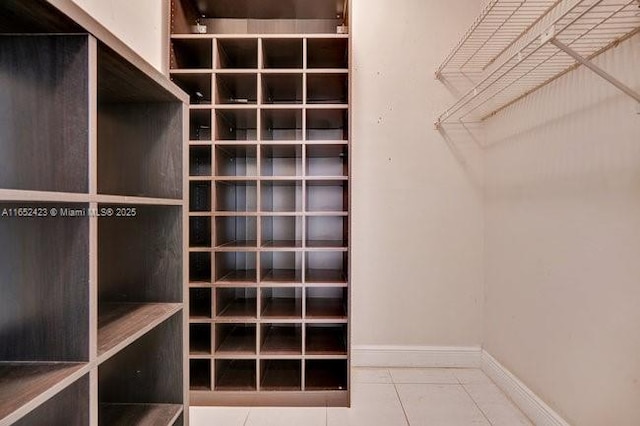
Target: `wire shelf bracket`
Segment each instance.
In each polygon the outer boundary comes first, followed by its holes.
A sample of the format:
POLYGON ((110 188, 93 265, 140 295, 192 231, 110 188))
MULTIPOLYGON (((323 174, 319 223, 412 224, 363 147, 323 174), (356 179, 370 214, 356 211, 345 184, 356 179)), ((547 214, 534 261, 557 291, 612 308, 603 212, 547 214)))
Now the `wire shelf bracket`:
POLYGON ((473 64, 480 81, 439 116, 435 124, 436 130, 446 123, 457 122, 482 121, 579 66, 583 65, 636 101, 638 106, 636 111, 640 114, 640 93, 622 82, 595 64, 592 59, 626 39, 640 33, 640 0, 560 0, 556 1, 532 0, 491 0, 471 28, 437 71, 435 76, 440 79, 445 73, 460 72, 470 72, 469 65, 473 64))

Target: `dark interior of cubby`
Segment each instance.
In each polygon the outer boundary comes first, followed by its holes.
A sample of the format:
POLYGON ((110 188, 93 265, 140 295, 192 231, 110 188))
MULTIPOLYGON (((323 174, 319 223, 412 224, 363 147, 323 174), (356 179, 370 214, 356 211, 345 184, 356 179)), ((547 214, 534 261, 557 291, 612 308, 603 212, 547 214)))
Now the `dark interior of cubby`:
POLYGON ((220 216, 215 218, 216 224, 216 247, 257 247, 257 217, 253 216, 220 216))
POLYGON ((221 212, 255 212, 257 209, 257 185, 256 181, 216 181, 216 211, 221 212))
POLYGON ((305 273, 306 281, 308 282, 346 283, 347 279, 348 255, 346 251, 314 251, 306 253, 305 273))
POLYGON ((348 82, 348 73, 338 73, 316 74, 311 73, 307 75, 307 103, 312 104, 347 104, 349 91, 348 82))
POLYGON ((244 141, 257 139, 257 112, 253 109, 230 109, 224 110, 218 109, 215 111, 216 127, 216 140, 222 141, 233 140, 244 141))
POLYGON ((261 246, 264 248, 294 248, 302 246, 302 224, 303 220, 301 217, 289 216, 267 216, 261 218, 261 246))
POLYGON ((190 176, 212 176, 212 146, 190 146, 189 152, 190 176))
POLYGON ((255 318, 257 314, 257 289, 249 287, 226 288, 221 287, 216 290, 216 316, 221 317, 246 318, 255 318))
POLYGON ((302 175, 302 145, 281 145, 261 145, 261 176, 298 176, 302 175))
POLYGON ((216 147, 216 176, 257 176, 257 151, 256 146, 238 145, 220 145, 216 147))
POLYGON ((299 252, 279 251, 269 252, 260 252, 261 266, 261 281, 266 282, 302 282, 302 254, 299 252))
POLYGON ((261 316, 264 318, 302 318, 302 288, 298 287, 268 287, 261 289, 261 316))
POLYGON ((261 112, 261 140, 302 140, 302 110, 298 109, 263 109, 261 112))
MULTIPOLYGON (((98 303, 117 303, 182 302, 182 222, 180 206, 151 206, 137 205, 134 217, 101 217, 98 221, 98 303)), ((123 206, 109 206, 116 211, 123 206)), ((99 204, 99 208, 106 207, 99 204)))
POLYGON ((195 283, 210 283, 212 278, 212 261, 210 252, 193 252, 189 254, 189 281, 195 283))
POLYGON ((173 39, 171 42, 171 69, 210 69, 214 66, 212 60, 213 54, 212 43, 210 39, 173 39))
POLYGON ((212 228, 211 217, 205 216, 193 216, 189 218, 189 246, 193 248, 204 248, 211 247, 212 243, 212 228))
POLYGON ((234 353, 232 354, 252 355, 256 354, 256 324, 250 324, 220 323, 215 325, 215 337, 216 347, 215 352, 221 354, 234 353))
POLYGON ((306 296, 306 314, 307 318, 328 318, 345 319, 347 315, 348 311, 347 301, 348 293, 346 288, 334 287, 312 287, 307 289, 306 296))
POLYGON ((189 291, 189 305, 190 309, 189 314, 191 319, 208 319, 212 318, 212 288, 191 288, 189 291))
POLYGON ((301 104, 303 101, 303 79, 302 74, 294 73, 275 74, 269 73, 267 74, 262 74, 262 104, 301 104))
POLYGON ((216 104, 257 104, 257 74, 248 74, 244 73, 238 74, 232 74, 216 74, 216 104))
POLYGON ((123 60, 102 44, 98 44, 97 134, 98 192, 102 194, 182 199, 183 104, 164 90, 158 90, 158 84, 143 72, 123 60))
POLYGON ((298 181, 261 181, 261 207, 263 212, 298 212, 302 211, 302 182, 298 181))
POLYGON ((62 215, 64 209, 84 211, 89 206, 85 204, 62 204, 0 203, 0 212, 21 208, 47 215, 43 217, 4 216, 0 221, 0 270, 5 271, 2 280, 2 295, 0 302, 0 361, 61 361, 72 362, 89 361, 89 263, 87 254, 89 250, 89 217, 53 217, 50 213, 53 207, 62 215))
POLYGON ((348 140, 349 136, 348 123, 348 109, 309 109, 307 112, 307 119, 306 124, 308 140, 348 140))
POLYGON ((88 192, 89 89, 88 70, 89 52, 87 36, 33 36, 3 35, 0 39, 0 85, 2 89, 0 123, 0 187, 6 189, 42 191, 76 192, 88 192))
POLYGON ((227 391, 251 391, 257 389, 256 376, 256 360, 230 360, 222 359, 215 361, 215 389, 227 391))
POLYGON ((191 181, 189 185, 190 188, 189 201, 190 212, 211 212, 212 203, 211 182, 209 181, 191 181))
POLYGON ((98 396, 100 404, 183 404, 182 384, 183 380, 182 371, 183 359, 182 336, 182 318, 181 313, 177 313, 100 365, 98 369, 98 396))
POLYGON ((171 75, 171 80, 189 95, 191 104, 212 104, 212 73, 176 73, 171 75))
POLYGON ((257 278, 256 267, 256 252, 215 252, 216 274, 216 282, 256 282, 257 278))
POLYGON ((299 324, 283 323, 281 324, 261 324, 261 342, 260 353, 268 355, 298 355, 302 354, 302 326, 299 324))
POLYGON ((15 426, 40 426, 63 425, 88 425, 90 421, 90 400, 89 395, 90 391, 89 376, 85 375, 54 396, 24 417, 12 424, 15 426))
POLYGON ((211 354, 212 348, 212 331, 210 323, 193 323, 189 325, 189 351, 191 355, 207 355, 211 354))
POLYGON ((306 390, 346 390, 348 381, 348 369, 346 360, 319 360, 307 359, 305 363, 306 390))
POLYGON ((263 54, 263 67, 268 69, 272 68, 283 69, 303 69, 303 39, 275 39, 267 38, 262 40, 263 54))
POLYGON ((189 359, 190 381, 190 390, 211 390, 211 377, 212 373, 211 366, 211 361, 207 359, 189 359))
POLYGON ((318 248, 347 247, 348 243, 348 218, 344 216, 308 216, 306 230, 306 246, 312 248, 318 248))
POLYGON ((267 391, 271 390, 278 391, 295 391, 301 389, 301 378, 302 374, 301 360, 261 360, 261 389, 267 391))
POLYGON ((344 212, 348 210, 348 182, 344 180, 315 180, 306 182, 307 187, 306 190, 307 197, 306 210, 310 212, 344 212))
POLYGON ((217 68, 226 69, 258 69, 258 39, 217 39, 217 68))
POLYGON ((306 174, 309 176, 321 176, 328 177, 337 176, 344 177, 348 176, 349 165, 348 156, 348 149, 347 145, 340 144, 336 145, 328 145, 323 144, 319 145, 311 145, 307 146, 306 155, 306 174))
POLYGON ((346 324, 306 324, 306 336, 305 351, 307 355, 347 355, 348 339, 347 328, 346 324))
POLYGON ((307 42, 307 64, 308 68, 317 69, 347 69, 349 64, 348 47, 348 39, 344 38, 310 38, 307 42))
POLYGON ((189 125, 189 139, 193 141, 210 141, 212 138, 212 114, 210 109, 191 109, 189 113, 190 118, 189 125))

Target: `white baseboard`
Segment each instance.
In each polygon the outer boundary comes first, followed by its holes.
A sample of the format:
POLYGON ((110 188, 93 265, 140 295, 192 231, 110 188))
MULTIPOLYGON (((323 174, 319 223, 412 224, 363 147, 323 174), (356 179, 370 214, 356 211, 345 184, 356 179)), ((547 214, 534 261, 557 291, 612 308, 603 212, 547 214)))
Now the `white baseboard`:
POLYGON ((511 398, 514 402, 533 422, 537 426, 571 426, 567 422, 542 400, 522 382, 488 353, 482 350, 482 369, 496 384, 506 394, 511 398))
POLYGON ((412 367, 435 368, 480 368, 482 356, 481 347, 442 347, 420 346, 362 346, 352 346, 352 366, 357 367, 412 367))

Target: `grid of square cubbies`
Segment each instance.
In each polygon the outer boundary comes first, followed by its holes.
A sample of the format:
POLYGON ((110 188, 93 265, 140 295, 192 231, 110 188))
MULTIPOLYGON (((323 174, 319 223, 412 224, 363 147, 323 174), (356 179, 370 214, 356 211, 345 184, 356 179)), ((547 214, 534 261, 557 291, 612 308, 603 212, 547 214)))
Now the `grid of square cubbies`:
POLYGON ((278 37, 274 35, 236 38, 229 36, 173 36, 172 41, 172 79, 191 96, 190 120, 190 216, 189 220, 190 330, 190 384, 193 392, 346 391, 348 386, 349 168, 349 99, 348 35, 278 37))

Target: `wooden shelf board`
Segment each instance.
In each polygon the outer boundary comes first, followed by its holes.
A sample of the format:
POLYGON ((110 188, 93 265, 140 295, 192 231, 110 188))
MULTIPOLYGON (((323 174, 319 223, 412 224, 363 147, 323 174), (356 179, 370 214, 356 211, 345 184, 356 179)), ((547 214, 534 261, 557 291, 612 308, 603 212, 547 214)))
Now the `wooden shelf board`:
POLYGON ((324 33, 309 33, 302 34, 280 33, 258 34, 235 33, 223 34, 186 34, 172 34, 170 39, 236 39, 240 38, 249 39, 256 39, 260 38, 264 39, 275 38, 280 39, 287 38, 298 39, 309 38, 332 39, 348 39, 350 34, 324 33))
POLYGON ((125 425, 148 426, 172 426, 183 411, 183 406, 176 404, 100 404, 99 411, 100 423, 106 425, 125 425))
POLYGON ((294 326, 282 327, 275 327, 267 326, 262 331, 265 333, 264 340, 261 346, 260 353, 262 355, 302 355, 302 338, 301 331, 294 326))
POLYGON ((182 309, 181 304, 175 303, 119 304, 104 303, 99 306, 98 331, 98 356, 102 362, 143 335, 182 309))
POLYGON ((307 240, 306 244, 308 248, 330 248, 338 250, 343 250, 347 249, 347 242, 342 240, 307 240))
POLYGON ((345 318, 347 314, 342 299, 334 298, 307 298, 306 314, 307 318, 345 318))
POLYGON ((232 360, 230 365, 221 371, 217 372, 214 386, 215 390, 252 391, 256 391, 256 374, 255 361, 251 362, 246 360, 234 361, 232 360))
POLYGON ((302 282, 302 271, 293 269, 272 269, 262 274, 261 282, 289 282, 293 283, 298 282, 302 282))
POLYGON ((306 342, 305 351, 307 355, 347 355, 346 332, 342 328, 316 327, 308 327, 306 331, 306 342))
POLYGON ((313 282, 317 283, 322 282, 326 282, 343 283, 347 281, 346 275, 343 270, 316 269, 306 269, 306 282, 313 282))
POLYGON ((321 391, 294 391, 284 392, 264 390, 249 393, 245 392, 219 390, 214 392, 208 391, 197 391, 190 391, 190 404, 193 406, 224 406, 239 407, 243 406, 300 407, 347 407, 349 404, 349 392, 345 390, 321 391))
POLYGON ((269 299, 260 316, 263 318, 275 319, 273 318, 291 319, 302 318, 302 299, 284 298, 269 299))
POLYGON ((261 248, 302 248, 302 240, 269 240, 267 241, 263 241, 261 248))
POLYGON ((217 354, 232 355, 256 355, 256 334, 255 327, 250 330, 244 327, 235 327, 218 346, 215 352, 217 354))
POLYGON ((79 363, 54 363, 0 362, 0 423, 4 420, 8 421, 10 417, 16 420, 39 405, 76 380, 85 372, 87 364, 79 363))
POLYGON ((237 300, 224 307, 217 316, 219 317, 234 318, 256 318, 257 308, 255 299, 250 299, 250 301, 246 300, 237 300))
POLYGON ((214 282, 217 284, 236 284, 234 285, 243 284, 251 284, 257 282, 257 270, 247 270, 245 271, 234 271, 230 272, 214 282))
POLYGON ((225 248, 257 248, 258 245, 256 240, 237 240, 235 241, 231 241, 223 244, 219 244, 214 247, 218 249, 225 248))

